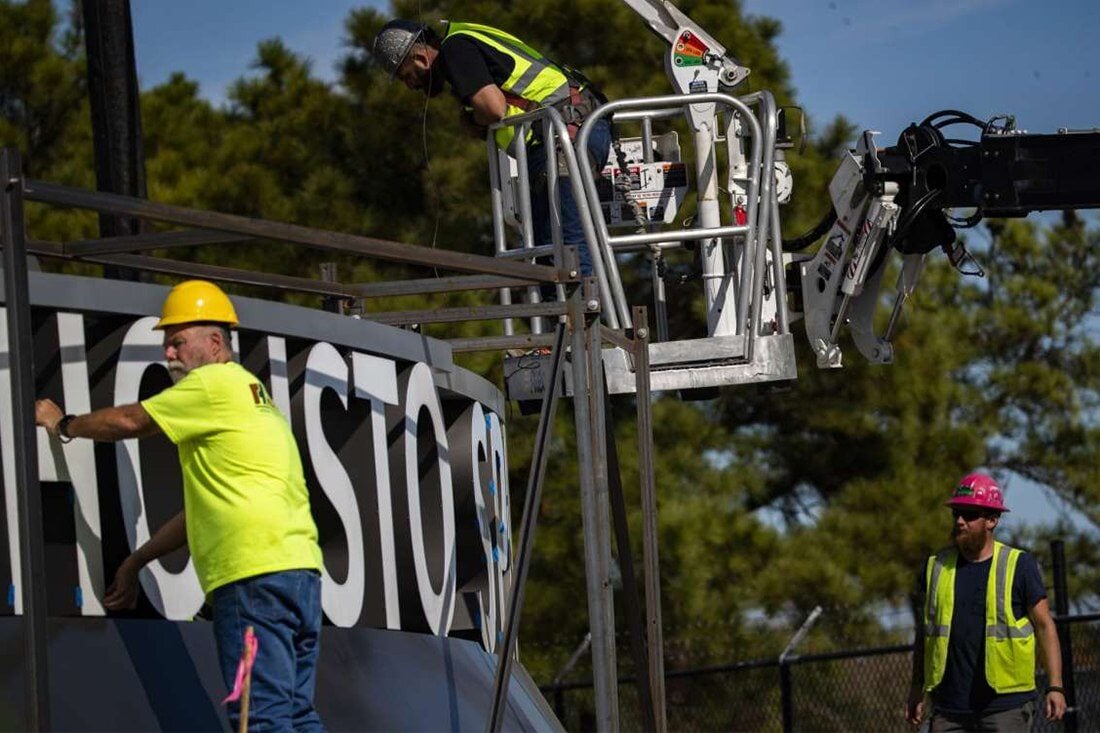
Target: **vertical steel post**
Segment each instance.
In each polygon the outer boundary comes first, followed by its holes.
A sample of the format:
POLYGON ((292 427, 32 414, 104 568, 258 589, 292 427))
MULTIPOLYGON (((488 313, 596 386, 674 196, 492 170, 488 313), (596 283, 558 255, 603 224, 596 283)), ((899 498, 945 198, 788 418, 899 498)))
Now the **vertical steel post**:
POLYGON ((599 306, 594 278, 583 280, 583 296, 578 299, 576 290, 570 302, 571 354, 574 404, 585 558, 586 588, 592 646, 592 658, 597 730, 617 733, 619 723, 613 603, 610 575, 610 559, 605 460, 602 449, 602 422, 598 414, 602 407, 602 371, 598 320, 599 306))
MULTIPOLYGON (((334 283, 338 282, 338 267, 336 262, 320 262, 320 281, 327 283, 334 283)), ((324 296, 322 299, 322 310, 331 313, 343 313, 343 306, 342 299, 337 296, 324 296)))
POLYGON ((1051 544, 1054 591, 1054 607, 1057 630, 1062 659, 1062 685, 1064 689, 1067 708, 1063 721, 1063 728, 1066 733, 1076 733, 1078 727, 1071 629, 1069 624, 1064 622, 1069 613, 1069 602, 1065 556, 1064 541, 1055 539, 1051 544))
MULTIPOLYGON (((526 138, 531 123, 521 123, 515 126, 515 158, 517 167, 518 183, 519 212, 522 234, 522 247, 529 250, 535 246, 534 239, 531 187, 528 171, 528 149, 526 143, 526 138)), ((539 285, 527 286, 526 302, 537 303, 542 301, 539 285)), ((544 318, 536 316, 530 319, 529 326, 532 334, 540 334, 545 332, 544 318)))
POLYGON ((646 630, 648 671, 655 726, 658 731, 667 731, 663 653, 663 633, 658 546, 657 502, 656 498, 650 387, 648 313, 645 307, 638 306, 633 308, 633 329, 636 393, 637 448, 643 528, 643 565, 647 626, 646 630))
POLYGON ((791 671, 791 662, 781 658, 779 664, 780 694, 782 729, 784 733, 790 733, 793 731, 794 721, 792 694, 791 671))
POLYGON ((3 248, 4 297, 7 319, 13 428, 13 446, 15 486, 5 488, 16 493, 18 505, 19 546, 21 559, 19 596, 22 604, 24 640, 26 726, 28 730, 44 731, 50 729, 47 647, 46 587, 41 580, 45 575, 41 501, 37 457, 37 439, 34 415, 35 392, 33 360, 33 347, 23 206, 23 182, 19 152, 12 148, 4 148, 0 153, 0 180, 4 188, 0 201, 0 244, 3 248))
MULTIPOLYGON (((129 0, 86 0, 82 3, 87 64, 87 70, 97 190, 142 198, 146 198, 146 188, 140 107, 140 93, 137 79, 130 7, 129 0)), ((102 212, 99 216, 101 237, 140 234, 142 222, 135 218, 102 212)), ((105 267, 105 275, 119 279, 138 280, 139 272, 127 268, 105 267)))
MULTIPOLYGON (((615 617, 613 588, 611 580, 611 526, 606 434, 604 405, 605 379, 602 356, 602 335, 598 313, 595 313, 587 331, 587 356, 590 385, 588 393, 594 475, 596 522, 598 541, 599 564, 603 572, 599 609, 606 632, 606 648, 603 652, 608 660, 608 705, 611 709, 611 715, 605 730, 615 733, 619 730, 618 684, 615 617)), ((598 306, 596 280, 587 281, 584 289, 587 307, 594 310, 593 305, 598 306)))
POLYGON ((631 649, 634 659, 635 675, 642 715, 644 730, 652 732, 657 730, 650 679, 644 671, 649 669, 646 650, 646 630, 633 559, 621 472, 614 432, 614 424, 611 401, 605 386, 605 429, 608 469, 609 500, 615 535, 615 542, 622 580, 622 591, 630 637, 631 649))
POLYGON ((559 722, 564 720, 566 712, 565 709, 564 692, 560 685, 554 687, 553 694, 553 708, 559 722))
POLYGON ((786 334, 790 332, 788 307, 787 302, 787 290, 786 269, 783 263, 782 238, 779 203, 777 196, 772 196, 770 201, 771 221, 770 233, 772 241, 771 250, 775 275, 776 323, 776 334, 786 334))
MULTIPOLYGON (((493 135, 487 135, 486 145, 489 164, 490 192, 491 213, 493 226, 494 250, 497 257, 507 251, 507 244, 503 208, 503 187, 501 167, 502 153, 497 147, 493 135)), ((512 301, 511 289, 506 287, 499 290, 500 303, 504 305, 510 305, 512 301)), ((512 318, 505 318, 504 323, 504 334, 510 336, 514 334, 514 323, 512 318)))
POLYGON ((521 533, 511 597, 508 604, 504 638, 497 648, 497 667, 492 708, 488 724, 488 733, 499 733, 502 725, 515 640, 517 636, 524 597, 525 585, 533 549, 544 476, 561 380, 564 355, 565 325, 558 323, 552 354, 551 378, 543 398, 521 522, 521 533))

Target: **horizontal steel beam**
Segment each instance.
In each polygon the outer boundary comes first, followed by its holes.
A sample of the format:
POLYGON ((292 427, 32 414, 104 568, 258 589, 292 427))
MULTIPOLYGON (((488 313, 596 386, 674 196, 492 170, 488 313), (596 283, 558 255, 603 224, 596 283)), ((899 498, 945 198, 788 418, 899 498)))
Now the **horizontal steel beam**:
POLYGON ((351 284, 331 283, 304 278, 137 255, 92 255, 72 256, 65 253, 68 246, 41 240, 28 240, 28 252, 39 256, 117 266, 151 272, 196 277, 225 282, 273 287, 285 290, 349 298, 370 298, 478 290, 494 290, 506 287, 520 287, 534 284, 536 281, 495 276, 477 275, 416 279, 401 281, 351 284))
POLYGON ((280 290, 349 298, 357 297, 355 287, 305 278, 258 272, 248 270, 146 256, 120 254, 100 256, 68 257, 63 254, 63 245, 31 239, 28 243, 28 253, 40 256, 122 267, 165 274, 199 278, 222 282, 269 287, 280 290))
POLYGON ((393 325, 407 325, 429 323, 447 323, 482 320, 493 320, 505 318, 561 316, 566 312, 567 304, 556 301, 544 303, 495 305, 418 310, 398 312, 372 313, 363 314, 363 318, 377 322, 393 325))
POLYGON ((509 287, 520 287, 537 283, 533 280, 487 275, 467 275, 462 276, 416 279, 400 281, 361 283, 347 286, 355 289, 358 296, 365 298, 477 290, 492 290, 509 287))
POLYGON ((130 253, 148 250, 184 246, 195 246, 209 244, 233 244, 254 240, 252 236, 224 232, 200 230, 153 232, 144 234, 120 236, 63 243, 62 248, 65 254, 75 256, 90 254, 102 255, 120 253, 130 253))
POLYGON ((600 328, 602 340, 631 353, 635 348, 633 340, 625 335, 623 331, 612 329, 602 324, 601 323, 600 328))
POLYGON ((308 246, 426 267, 440 267, 459 271, 513 277, 548 282, 564 281, 553 267, 503 260, 485 256, 342 233, 314 229, 298 225, 254 219, 242 216, 191 209, 108 193, 96 192, 29 179, 25 185, 25 197, 29 200, 171 223, 203 229, 229 232, 261 238, 292 242, 308 246))
POLYGON ((543 334, 523 334, 508 336, 497 336, 458 338, 446 340, 451 347, 453 353, 461 353, 505 350, 510 349, 529 349, 542 346, 549 346, 553 344, 554 334, 547 333, 543 334))
POLYGON ((552 256, 554 252, 553 244, 505 250, 496 256, 507 259, 522 259, 547 256, 552 256))
POLYGON ((607 241, 615 249, 626 246, 631 246, 662 243, 672 240, 680 242, 714 238, 722 238, 743 235, 750 229, 747 225, 724 226, 695 229, 686 229, 638 234, 620 235, 610 236, 607 241))

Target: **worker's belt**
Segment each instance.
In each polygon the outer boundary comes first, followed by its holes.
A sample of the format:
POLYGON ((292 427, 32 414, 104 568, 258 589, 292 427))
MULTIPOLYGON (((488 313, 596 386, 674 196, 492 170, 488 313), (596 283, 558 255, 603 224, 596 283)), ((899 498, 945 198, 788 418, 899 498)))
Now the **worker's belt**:
MULTIPOLYGON (((570 86, 569 96, 548 106, 552 107, 558 111, 566 125, 570 139, 575 139, 581 125, 590 114, 606 100, 599 92, 591 87, 584 87, 570 86)), ((541 106, 533 101, 505 92, 505 97, 508 104, 526 111, 530 111, 541 106)), ((533 143, 541 142, 541 126, 537 126, 533 131, 534 135, 533 143)))
POLYGON ((595 109, 600 106, 603 100, 589 88, 570 87, 570 97, 554 105, 558 110, 567 126, 571 140, 575 138, 580 126, 595 109))

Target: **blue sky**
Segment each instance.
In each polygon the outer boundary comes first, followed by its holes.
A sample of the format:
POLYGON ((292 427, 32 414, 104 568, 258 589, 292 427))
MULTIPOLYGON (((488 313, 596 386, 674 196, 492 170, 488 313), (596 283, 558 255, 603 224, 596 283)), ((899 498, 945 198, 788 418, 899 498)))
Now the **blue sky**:
MULTIPOLYGON (((905 126, 943 108, 960 109, 983 119, 996 114, 1015 114, 1019 127, 1034 132, 1053 132, 1060 128, 1100 128, 1100 0, 744 0, 744 13, 778 18, 784 26, 777 47, 790 67, 798 99, 816 127, 842 113, 862 129, 881 130, 883 143, 892 143, 905 126)), ((131 3, 139 79, 144 89, 163 82, 176 70, 199 82, 202 95, 214 102, 223 102, 227 86, 249 69, 258 41, 279 36, 290 49, 311 59, 316 76, 334 82, 336 61, 345 52, 343 22, 351 9, 365 5, 386 8, 386 3, 345 0, 136 0, 131 3)), ((1061 512, 1039 488, 1018 480, 1005 487, 1015 517, 1052 521, 1061 512)), ((639 20, 638 33, 649 33, 639 20)))
POLYGON ((841 112, 863 129, 876 129, 893 138, 909 123, 943 108, 961 109, 983 119, 998 113, 1016 114, 1018 125, 1033 132, 1055 132, 1059 127, 1084 128, 1100 127, 1100 44, 1100 2, 1093 0, 915 0, 747 0, 745 12, 779 18, 784 28, 777 45, 790 66, 799 99, 816 122, 826 121, 841 112))
MULTIPOLYGON (((942 108, 958 108, 983 118, 1000 113, 1016 114, 1020 126, 1035 132, 1053 132, 1059 127, 1100 127, 1100 2, 1094 0, 796 0, 744 0, 744 13, 778 18, 784 26, 777 47, 790 66, 800 102, 818 126, 841 112, 860 126, 895 136, 908 124, 942 108)), ((315 72, 324 79, 335 80, 334 64, 342 52, 343 22, 349 10, 366 5, 386 7, 385 3, 348 0, 187 0, 136 0, 132 5, 139 76, 144 87, 156 85, 178 70, 199 81, 207 99, 222 101, 226 86, 247 70, 259 41, 279 35, 291 49, 312 59, 315 72)), ((648 32, 639 20, 638 33, 648 32)))

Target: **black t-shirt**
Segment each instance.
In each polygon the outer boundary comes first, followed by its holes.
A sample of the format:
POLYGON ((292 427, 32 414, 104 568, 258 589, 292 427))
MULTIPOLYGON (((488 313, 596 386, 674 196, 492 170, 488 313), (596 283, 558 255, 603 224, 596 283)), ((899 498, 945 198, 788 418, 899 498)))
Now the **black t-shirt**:
POLYGON ((464 104, 468 104, 472 95, 484 87, 491 84, 502 86, 509 78, 514 68, 515 63, 513 58, 507 54, 466 34, 459 34, 444 39, 440 47, 438 62, 453 93, 464 104))
MULTIPOLYGON (((989 713, 1020 707, 1034 696, 1034 691, 998 694, 989 686, 985 674, 985 605, 992 558, 972 564, 959 555, 954 584, 954 602, 945 672, 942 681, 932 692, 933 704, 938 711, 955 714, 989 713)), ((1023 618, 1036 603, 1047 596, 1037 561, 1031 553, 1023 552, 1018 560, 1011 593, 1013 614, 1018 619, 1023 618)), ((919 577, 919 587, 923 592, 926 582, 926 572, 922 571, 919 577)))

